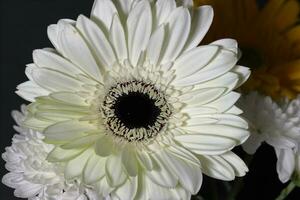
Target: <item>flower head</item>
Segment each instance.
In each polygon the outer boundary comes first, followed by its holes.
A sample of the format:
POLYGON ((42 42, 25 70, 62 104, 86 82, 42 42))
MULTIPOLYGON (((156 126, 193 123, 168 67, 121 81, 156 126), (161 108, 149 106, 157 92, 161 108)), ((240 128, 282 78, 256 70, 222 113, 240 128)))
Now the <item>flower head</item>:
POLYGON ((208 30, 213 18, 212 7, 206 6, 192 9, 189 1, 162 0, 150 1, 97 0, 94 5, 90 19, 81 15, 76 21, 68 20, 61 20, 56 24, 48 27, 48 36, 56 49, 35 50, 33 54, 34 63, 29 65, 26 70, 29 81, 18 86, 17 94, 32 102, 28 107, 29 113, 24 125, 42 131, 45 136, 45 141, 57 146, 48 156, 49 161, 66 163, 64 176, 68 179, 81 178, 84 183, 96 187, 99 193, 105 196, 109 194, 114 199, 188 199, 190 195, 198 192, 202 181, 201 171, 213 177, 225 180, 232 180, 236 176, 243 176, 248 169, 243 162, 229 150, 248 139, 247 123, 238 115, 242 112, 234 105, 239 97, 238 93, 232 91, 246 80, 250 73, 247 68, 237 65, 238 57, 237 43, 230 39, 220 40, 205 46, 197 46, 208 30))
POLYGON ((32 200, 48 200, 52 199, 61 200, 88 199, 94 200, 98 200, 102 199, 92 190, 84 187, 80 185, 80 180, 75 180, 70 182, 65 180, 63 176, 64 168, 62 163, 51 163, 46 160, 48 154, 54 147, 53 145, 44 143, 43 140, 44 136, 40 133, 26 128, 21 125, 25 117, 26 112, 26 108, 23 104, 22 108, 22 112, 16 111, 12 112, 13 117, 16 121, 18 125, 13 128, 20 134, 16 134, 13 138, 12 146, 6 148, 6 152, 2 154, 2 157, 6 162, 5 168, 10 171, 3 177, 2 182, 6 185, 15 189, 14 193, 16 197, 25 198, 32 200))
POLYGON ((244 91, 250 91, 257 90, 272 98, 279 99, 282 97, 295 98, 300 91, 299 82, 300 77, 299 62, 300 55, 299 51, 300 43, 300 37, 299 33, 300 27, 298 24, 299 8, 299 2, 295 0, 284 1, 280 0, 275 0, 269 1, 261 8, 257 0, 249 0, 245 1, 235 0, 194 0, 197 5, 201 5, 205 4, 212 5, 215 11, 215 16, 213 24, 205 39, 206 42, 211 42, 217 38, 228 37, 235 38, 239 43, 242 53, 240 63, 250 67, 253 71, 252 75, 243 87, 244 91))
POLYGON ((239 101, 239 106, 245 111, 243 115, 249 122, 249 128, 251 133, 249 138, 243 145, 243 149, 250 154, 254 154, 263 141, 274 147, 277 157, 277 170, 279 178, 283 183, 291 179, 291 176, 295 169, 299 154, 300 134, 299 108, 300 100, 296 99, 290 102, 286 101, 280 104, 273 102, 271 98, 262 95, 255 92, 252 92, 244 96, 239 101))

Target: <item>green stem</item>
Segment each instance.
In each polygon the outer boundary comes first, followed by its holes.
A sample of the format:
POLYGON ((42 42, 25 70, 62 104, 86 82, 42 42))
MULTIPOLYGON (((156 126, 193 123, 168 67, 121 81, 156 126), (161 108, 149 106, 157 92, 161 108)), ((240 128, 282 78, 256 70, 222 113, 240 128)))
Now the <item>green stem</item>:
POLYGON ((294 182, 291 181, 286 188, 283 189, 280 194, 276 199, 277 200, 284 200, 293 190, 296 186, 294 183, 294 182))

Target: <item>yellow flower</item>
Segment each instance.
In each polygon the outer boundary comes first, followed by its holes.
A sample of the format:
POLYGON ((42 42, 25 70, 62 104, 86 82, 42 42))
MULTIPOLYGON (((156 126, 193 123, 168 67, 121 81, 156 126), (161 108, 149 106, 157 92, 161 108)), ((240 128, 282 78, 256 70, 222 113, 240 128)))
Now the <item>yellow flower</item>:
POLYGON ((300 7, 297 0, 269 0, 262 8, 258 5, 256 0, 194 0, 197 6, 208 4, 213 6, 215 14, 213 25, 205 39, 205 42, 210 42, 218 38, 230 37, 238 40, 242 53, 242 57, 240 63, 252 68, 252 75, 243 88, 246 91, 257 90, 276 99, 283 97, 294 98, 300 91, 300 25, 297 24, 300 7))

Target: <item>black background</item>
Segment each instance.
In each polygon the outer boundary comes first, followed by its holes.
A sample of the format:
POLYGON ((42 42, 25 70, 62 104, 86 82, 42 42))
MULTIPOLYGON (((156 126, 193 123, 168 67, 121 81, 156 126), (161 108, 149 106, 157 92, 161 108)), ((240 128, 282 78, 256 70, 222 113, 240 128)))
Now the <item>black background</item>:
MULTIPOLYGON (((51 46, 47 36, 47 25, 55 23, 60 19, 67 18, 75 19, 80 13, 88 16, 94 0, 0 0, 0 51, 1 99, 0 103, 1 107, 1 112, 0 153, 4 153, 4 148, 11 145, 11 138, 15 132, 12 128, 14 123, 10 115, 11 110, 18 109, 22 103, 27 103, 14 93, 16 86, 26 80, 24 73, 25 65, 32 62, 32 50, 51 46)), ((281 184, 277 177, 275 163, 276 165, 276 158, 272 148, 264 144, 256 154, 250 167, 250 171, 245 178, 245 186, 238 197, 239 200, 245 200, 249 199, 256 200, 268 200, 274 199, 285 185, 281 184)), ((204 183, 201 189, 202 196, 211 196, 210 184, 215 184, 221 186, 223 182, 210 179, 205 177, 204 183)), ((12 200, 19 199, 14 197, 13 190, 0 183, 0 200, 12 200)), ((300 198, 300 189, 296 189, 289 197, 290 200, 300 198)), ((0 158, 0 178, 7 172, 4 167, 4 161, 0 158)), ((216 199, 224 200, 224 197, 220 196, 216 199)))

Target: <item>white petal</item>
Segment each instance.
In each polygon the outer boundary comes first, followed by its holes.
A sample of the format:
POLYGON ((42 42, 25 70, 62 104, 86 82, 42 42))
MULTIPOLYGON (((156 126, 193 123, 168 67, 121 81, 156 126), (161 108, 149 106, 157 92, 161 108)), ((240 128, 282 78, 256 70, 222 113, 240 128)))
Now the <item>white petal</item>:
POLYGON ((77 67, 67 60, 55 53, 47 50, 35 50, 33 53, 33 57, 34 63, 40 67, 52 69, 57 71, 62 72, 66 74, 74 77, 77 74, 79 74, 83 72, 77 67))
POLYGON ((139 161, 140 165, 144 167, 144 168, 148 170, 152 170, 153 168, 153 164, 152 160, 150 156, 147 152, 142 151, 138 151, 137 154, 137 158, 139 161))
POLYGON ((61 48, 60 48, 58 39, 60 31, 62 30, 65 24, 74 24, 75 22, 75 21, 68 19, 60 19, 57 24, 53 24, 49 26, 48 27, 47 31, 48 37, 55 48, 61 53, 61 48))
POLYGON ((83 136, 75 139, 62 145, 61 148, 66 149, 82 148, 90 146, 96 142, 101 136, 100 134, 90 134, 92 135, 83 136))
POLYGON ((181 159, 166 151, 165 156, 166 160, 169 164, 170 167, 175 173, 177 175, 182 186, 183 187, 193 194, 196 194, 199 190, 201 186, 202 182, 202 174, 199 165, 195 165, 191 163, 185 161, 181 159))
POLYGON ((185 51, 189 50, 195 47, 199 44, 206 34, 210 27, 212 23, 213 19, 213 10, 211 6, 202 6, 193 10, 193 15, 190 34, 185 49, 185 51))
POLYGON ((161 156, 156 154, 157 155, 153 155, 153 157, 155 156, 156 163, 152 171, 147 171, 147 177, 148 177, 155 183, 163 187, 167 187, 172 188, 176 186, 178 181, 178 178, 173 174, 172 174, 170 170, 166 164, 161 156))
MULTIPOLYGON (((104 197, 109 197, 110 193, 114 190, 114 188, 109 186, 109 183, 108 185, 107 181, 105 177, 103 178, 94 185, 96 185, 96 189, 98 193, 102 195, 104 197)), ((108 198, 106 199, 104 200, 111 200, 108 198)))
POLYGON ((154 32, 151 36, 147 49, 147 55, 151 64, 156 65, 157 65, 158 62, 160 58, 161 52, 163 49, 163 44, 165 37, 165 26, 163 25, 154 31, 154 32))
POLYGON ((47 140, 54 141, 58 140, 57 141, 71 140, 76 138, 81 137, 85 135, 85 132, 87 132, 95 129, 95 127, 83 122, 80 122, 76 120, 69 120, 67 121, 59 122, 50 126, 45 129, 44 134, 46 136, 47 140))
POLYGON ((129 146, 127 147, 125 147, 122 152, 122 162, 129 176, 136 176, 138 172, 138 167, 137 163, 138 163, 136 156, 136 152, 129 146))
POLYGON ((44 68, 34 68, 32 72, 32 76, 35 82, 40 86, 50 91, 78 91, 81 87, 82 83, 81 83, 77 80, 71 77, 56 71, 51 70, 44 68))
POLYGON ((43 88, 39 86, 35 83, 31 81, 27 81, 17 86, 17 89, 16 94, 17 94, 21 97, 28 101, 33 102, 34 102, 36 97, 43 96, 47 96, 49 93, 49 91, 48 91, 43 88))
POLYGON ((237 100, 239 99, 240 95, 240 94, 235 92, 231 92, 223 96, 216 100, 217 101, 212 102, 208 105, 206 105, 215 109, 219 112, 222 113, 229 110, 229 109, 233 107, 237 100))
POLYGON ((85 151, 85 147, 84 149, 78 149, 66 150, 59 147, 55 147, 48 155, 47 160, 51 162, 58 162, 67 161, 73 158, 74 158, 80 154, 85 151))
POLYGON ((209 125, 200 125, 188 126, 184 127, 184 130, 188 132, 200 134, 209 135, 213 135, 217 136, 224 137, 234 140, 237 144, 243 143, 249 136, 249 133, 247 129, 236 127, 228 125, 219 124, 215 124, 209 125))
POLYGON ((174 61, 174 65, 173 68, 176 69, 176 74, 177 78, 184 78, 192 75, 196 72, 200 70, 208 64, 209 64, 219 49, 219 47, 210 45, 212 46, 206 45, 208 46, 201 46, 193 49, 184 53, 174 61))
POLYGON ((236 64, 238 60, 237 55, 231 51, 227 50, 220 50, 218 54, 211 61, 208 65, 207 65, 201 70, 197 72, 192 75, 185 78, 178 78, 174 80, 174 84, 177 86, 188 86, 197 84, 214 79, 226 73, 233 68, 236 64))
POLYGON ((176 8, 176 4, 174 0, 157 0, 157 1, 155 5, 155 20, 156 26, 154 27, 157 27, 164 23, 165 23, 172 11, 176 8))
POLYGON ((298 145, 297 144, 293 139, 283 136, 279 135, 281 136, 272 136, 267 138, 266 141, 269 144, 276 148, 291 149, 298 145))
POLYGON ((112 140, 113 139, 107 136, 103 136, 103 137, 97 140, 95 146, 95 150, 96 154, 102 157, 106 157, 110 155, 113 151, 114 147, 112 146, 114 145, 112 140))
POLYGON ((235 172, 235 176, 241 177, 242 176, 243 176, 249 171, 247 166, 246 165, 243 160, 242 160, 235 154, 231 152, 228 152, 220 156, 224 159, 229 163, 234 170, 235 172))
POLYGON ((84 168, 83 175, 83 179, 86 184, 90 184, 94 183, 104 177, 105 173, 105 163, 106 159, 104 158, 102 158, 94 154, 89 158, 84 168))
POLYGON ((199 165, 200 167, 200 163, 198 159, 199 158, 196 158, 194 154, 193 154, 189 151, 182 147, 178 145, 173 145, 169 147, 168 146, 168 151, 173 154, 177 157, 188 162, 190 162, 195 165, 199 165))
POLYGON ((183 95, 179 96, 179 99, 183 102, 189 105, 191 106, 189 107, 197 107, 201 105, 207 104, 219 98, 226 90, 226 88, 221 88, 208 88, 196 90, 193 90, 189 92, 184 93, 183 95))
POLYGON ((17 197, 22 198, 34 197, 41 192, 42 188, 43 187, 39 184, 34 184, 27 182, 21 185, 19 185, 19 187, 14 191, 14 195, 17 197))
MULTIPOLYGON (((101 29, 92 21, 86 17, 82 15, 80 15, 77 20, 76 26, 78 29, 83 35, 89 45, 89 46, 93 48, 95 54, 95 58, 101 63, 103 68, 106 69, 111 69, 108 67, 110 67, 116 62, 116 58, 112 48, 108 40, 101 29)), ((107 0, 103 0, 101 1, 105 1, 107 0)))
POLYGON ((231 138, 219 135, 199 134, 185 134, 183 135, 175 136, 175 139, 179 142, 185 147, 191 151, 197 154, 210 155, 218 155, 226 152, 230 150, 236 145, 236 141, 231 138))
POLYGON ((173 10, 173 11, 168 18, 168 20, 166 25, 168 30, 168 34, 166 38, 168 38, 168 40, 165 47, 166 49, 163 56, 162 60, 162 64, 170 62, 175 60, 181 52, 186 42, 190 30, 191 22, 191 18, 189 12, 187 8, 180 7, 173 10))
POLYGON ((120 155, 112 155, 107 158, 105 169, 106 169, 106 178, 109 185, 115 187, 121 185, 126 179, 127 178, 123 170, 122 162, 121 157, 120 155))
POLYGON ((237 65, 238 66, 236 66, 232 69, 232 73, 233 72, 239 75, 239 81, 236 86, 236 88, 242 85, 249 77, 251 73, 250 69, 249 68, 237 65))
POLYGON ((221 157, 219 156, 207 156, 199 155, 198 157, 201 163, 201 168, 204 174, 217 179, 228 181, 232 180, 235 178, 235 174, 234 170, 228 162, 221 157))
POLYGON ((238 54, 238 44, 236 40, 227 38, 228 39, 222 39, 215 41, 209 44, 214 45, 216 45, 228 50, 229 50, 235 53, 236 54, 238 54))
POLYGON ((85 99, 78 95, 78 94, 70 92, 53 92, 55 93, 51 93, 49 96, 55 100, 65 104, 67 104, 75 106, 88 106, 88 105, 85 100, 85 99))
POLYGON ((277 157, 277 163, 276 167, 279 178, 282 183, 284 183, 290 180, 291 176, 295 169, 295 154, 292 149, 283 149, 275 148, 275 150, 277 157))
POLYGON ((92 54, 84 40, 81 36, 79 32, 71 25, 67 24, 59 34, 59 45, 61 48, 65 57, 66 57, 79 67, 90 76, 101 82, 102 80, 102 76, 99 68, 92 54))
POLYGON ((141 54, 146 48, 150 38, 152 27, 152 15, 150 5, 148 1, 144 0, 143 0, 138 3, 137 4, 129 14, 127 21, 128 37, 128 43, 129 57, 132 65, 134 66, 137 64, 141 54))
POLYGON ((109 38, 113 46, 119 60, 122 61, 126 59, 127 57, 127 48, 125 34, 124 30, 119 17, 120 16, 116 15, 113 18, 112 27, 111 25, 110 34, 110 38, 109 38))
POLYGON ((89 159, 93 152, 92 152, 91 149, 85 151, 84 152, 72 160, 68 161, 68 163, 66 164, 64 172, 65 178, 69 180, 74 178, 76 177, 80 177, 82 173, 88 159, 89 159))
POLYGON ((135 196, 137 191, 138 185, 138 183, 137 178, 130 178, 120 187, 114 192, 113 191, 113 195, 115 194, 119 199, 126 200, 130 200, 134 199, 135 196))
POLYGON ((117 11, 114 5, 111 0, 96 0, 94 3, 91 14, 91 18, 102 23, 100 24, 105 26, 106 30, 109 30, 111 26, 112 20, 115 13, 117 13, 117 11))

